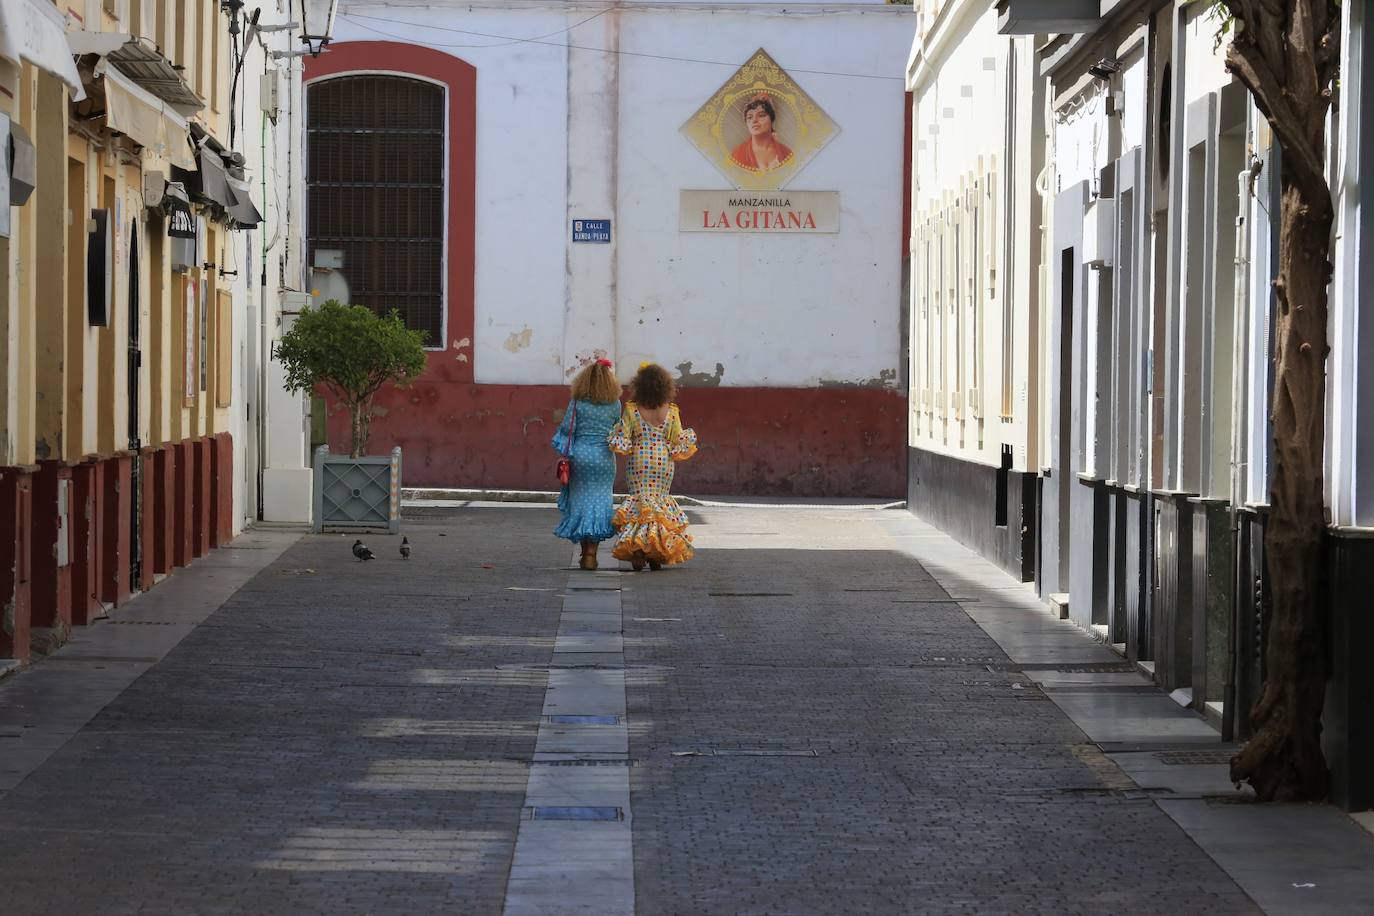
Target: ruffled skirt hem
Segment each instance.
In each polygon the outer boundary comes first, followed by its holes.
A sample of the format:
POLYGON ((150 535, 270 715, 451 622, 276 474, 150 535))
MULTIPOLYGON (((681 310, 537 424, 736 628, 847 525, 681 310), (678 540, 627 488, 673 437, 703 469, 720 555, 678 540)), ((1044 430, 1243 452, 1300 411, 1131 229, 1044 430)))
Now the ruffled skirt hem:
POLYGON ((686 534, 687 524, 685 515, 671 497, 666 497, 655 506, 632 497, 615 512, 613 523, 620 533, 612 552, 615 558, 631 562, 639 552, 647 559, 666 565, 675 565, 691 559, 694 554, 690 535, 686 534))
POLYGON ((577 543, 585 541, 601 542, 614 537, 616 533, 611 506, 609 500, 604 507, 600 506, 588 509, 568 510, 566 500, 560 500, 559 508, 563 513, 563 517, 554 531, 555 536, 577 543))

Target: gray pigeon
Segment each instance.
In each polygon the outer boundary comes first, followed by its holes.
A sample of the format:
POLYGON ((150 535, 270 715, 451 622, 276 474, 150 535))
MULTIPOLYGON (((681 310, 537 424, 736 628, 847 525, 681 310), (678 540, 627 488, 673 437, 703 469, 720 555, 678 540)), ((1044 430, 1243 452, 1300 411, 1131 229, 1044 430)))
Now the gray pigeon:
POLYGON ((367 561, 376 557, 369 548, 362 544, 361 540, 356 540, 352 548, 353 555, 361 561, 367 561))
POLYGON ((411 555, 411 547, 408 542, 408 538, 404 536, 399 549, 402 558, 408 560, 411 555))

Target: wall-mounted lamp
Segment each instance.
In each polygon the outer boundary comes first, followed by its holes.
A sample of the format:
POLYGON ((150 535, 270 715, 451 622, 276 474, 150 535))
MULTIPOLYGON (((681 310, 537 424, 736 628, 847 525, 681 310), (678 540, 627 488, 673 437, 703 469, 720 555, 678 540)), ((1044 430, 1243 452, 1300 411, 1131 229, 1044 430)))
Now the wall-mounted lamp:
POLYGON ((1108 80, 1114 74, 1121 70, 1121 61, 1114 58, 1103 58, 1088 68, 1089 74, 1098 79, 1103 80, 1108 80))
POLYGON ((302 30, 301 39, 307 46, 309 53, 313 56, 317 56, 331 40, 333 22, 338 0, 300 0, 302 30))

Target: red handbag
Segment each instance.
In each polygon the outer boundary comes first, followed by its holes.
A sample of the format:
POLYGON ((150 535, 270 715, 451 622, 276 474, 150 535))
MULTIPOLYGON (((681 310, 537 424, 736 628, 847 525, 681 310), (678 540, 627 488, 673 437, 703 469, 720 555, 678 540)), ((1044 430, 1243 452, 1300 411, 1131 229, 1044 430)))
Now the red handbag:
POLYGON ((562 456, 558 461, 556 467, 556 476, 561 486, 565 487, 569 486, 572 473, 571 450, 575 433, 576 417, 576 407, 575 402, 570 407, 571 415, 568 434, 565 440, 565 448, 562 456))

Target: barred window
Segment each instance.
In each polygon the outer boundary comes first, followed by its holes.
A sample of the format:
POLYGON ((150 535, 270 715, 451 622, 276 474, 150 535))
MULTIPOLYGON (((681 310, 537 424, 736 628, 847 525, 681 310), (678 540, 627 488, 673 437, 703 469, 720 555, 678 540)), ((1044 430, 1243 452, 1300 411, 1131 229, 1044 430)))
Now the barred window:
POLYGON ((398 310, 409 328, 426 331, 430 346, 442 344, 443 317, 445 93, 443 87, 420 80, 388 75, 359 75, 333 78, 311 84, 308 89, 308 246, 311 265, 317 250, 340 250, 351 303, 367 306, 380 313, 398 310))

